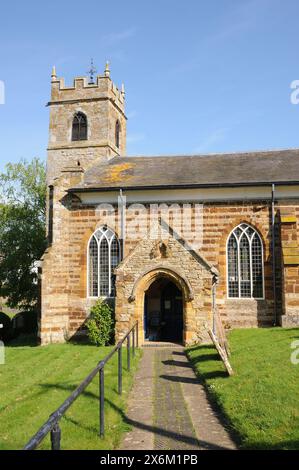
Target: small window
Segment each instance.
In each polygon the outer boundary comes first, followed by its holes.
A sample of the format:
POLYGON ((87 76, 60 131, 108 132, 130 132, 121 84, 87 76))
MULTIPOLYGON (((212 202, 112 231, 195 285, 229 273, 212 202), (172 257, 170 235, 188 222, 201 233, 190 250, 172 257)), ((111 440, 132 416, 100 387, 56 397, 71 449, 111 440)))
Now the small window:
POLYGON ((96 231, 90 240, 88 248, 88 293, 89 297, 101 297, 99 296, 111 297, 115 297, 114 274, 114 270, 119 263, 120 257, 119 242, 114 232, 105 226, 103 226, 96 231))
POLYGON ((230 235, 227 244, 227 266, 228 298, 255 298, 260 299, 264 297, 263 255, 263 248, 261 239, 257 231, 247 224, 243 223, 236 227, 230 235))
POLYGON ((79 112, 77 113, 76 113, 73 119, 72 128, 72 141, 73 141, 87 140, 87 118, 84 113, 79 112))
POLYGON ((118 149, 120 146, 120 124, 119 120, 116 121, 115 130, 115 144, 118 149))

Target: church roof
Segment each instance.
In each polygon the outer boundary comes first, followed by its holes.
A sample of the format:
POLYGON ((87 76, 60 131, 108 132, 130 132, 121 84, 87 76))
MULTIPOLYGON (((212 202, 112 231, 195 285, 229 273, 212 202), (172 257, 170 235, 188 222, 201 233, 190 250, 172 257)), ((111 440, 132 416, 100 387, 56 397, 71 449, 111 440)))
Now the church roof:
POLYGON ((115 157, 104 163, 102 162, 94 165, 85 172, 82 183, 75 188, 70 189, 71 192, 121 189, 145 189, 187 187, 254 186, 274 183, 281 184, 292 184, 299 183, 299 149, 291 149, 287 150, 279 150, 256 152, 221 154, 175 156, 153 156, 115 157))

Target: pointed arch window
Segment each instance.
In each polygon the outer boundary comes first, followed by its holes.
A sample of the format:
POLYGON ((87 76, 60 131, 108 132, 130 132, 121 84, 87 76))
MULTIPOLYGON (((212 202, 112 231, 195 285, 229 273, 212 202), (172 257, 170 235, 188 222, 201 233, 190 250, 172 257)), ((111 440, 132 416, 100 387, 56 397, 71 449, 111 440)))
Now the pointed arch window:
POLYGON ((88 297, 99 297, 103 296, 108 297, 114 297, 115 293, 114 270, 119 263, 120 259, 120 255, 119 242, 114 232, 105 226, 98 229, 91 238, 88 245, 88 297))
POLYGON ((228 298, 253 298, 260 299, 264 298, 264 279, 263 256, 263 247, 261 238, 257 231, 247 224, 243 223, 236 227, 229 236, 227 243, 227 274, 228 298))
POLYGON ((88 140, 87 139, 87 118, 85 114, 81 112, 77 112, 79 113, 76 113, 73 119, 72 128, 72 141, 88 140))
POLYGON ((119 120, 116 121, 115 130, 115 144, 118 149, 120 146, 120 124, 119 120))

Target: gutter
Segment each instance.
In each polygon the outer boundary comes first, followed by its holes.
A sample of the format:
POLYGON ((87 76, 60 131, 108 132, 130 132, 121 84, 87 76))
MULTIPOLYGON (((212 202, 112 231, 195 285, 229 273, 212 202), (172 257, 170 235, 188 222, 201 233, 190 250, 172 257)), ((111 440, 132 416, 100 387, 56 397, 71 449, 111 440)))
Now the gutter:
MULTIPOLYGON (((168 185, 155 185, 147 186, 149 185, 139 186, 126 186, 125 189, 130 191, 147 190, 180 189, 210 188, 223 188, 246 187, 261 187, 265 186, 268 187, 273 184, 268 182, 234 183, 225 183, 203 184, 184 184, 180 185, 176 184, 168 185)), ((106 192, 119 191, 124 188, 119 186, 111 187, 100 187, 85 187, 71 188, 66 191, 69 193, 96 192, 106 192)), ((294 186, 299 185, 299 181, 279 181, 274 184, 277 186, 294 186)))

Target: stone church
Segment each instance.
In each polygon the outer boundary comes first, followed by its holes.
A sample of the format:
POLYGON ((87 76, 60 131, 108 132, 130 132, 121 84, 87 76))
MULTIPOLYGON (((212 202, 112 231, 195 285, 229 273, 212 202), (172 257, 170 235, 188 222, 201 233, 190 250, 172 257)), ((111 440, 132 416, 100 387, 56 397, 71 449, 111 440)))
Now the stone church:
POLYGON ((47 170, 48 199, 47 206, 47 226, 48 246, 41 263, 41 315, 38 329, 42 344, 64 341, 72 336, 83 334, 92 305, 100 298, 112 300, 115 307, 116 341, 137 321, 139 326, 139 344, 149 341, 175 341, 187 344, 205 340, 207 327, 212 326, 216 310, 227 328, 277 325, 290 326, 299 324, 299 149, 223 154, 168 156, 126 156, 125 88, 118 89, 110 78, 110 69, 107 63, 104 73, 93 80, 85 77, 74 78, 73 86, 66 86, 53 67, 51 80, 50 119, 47 170))

